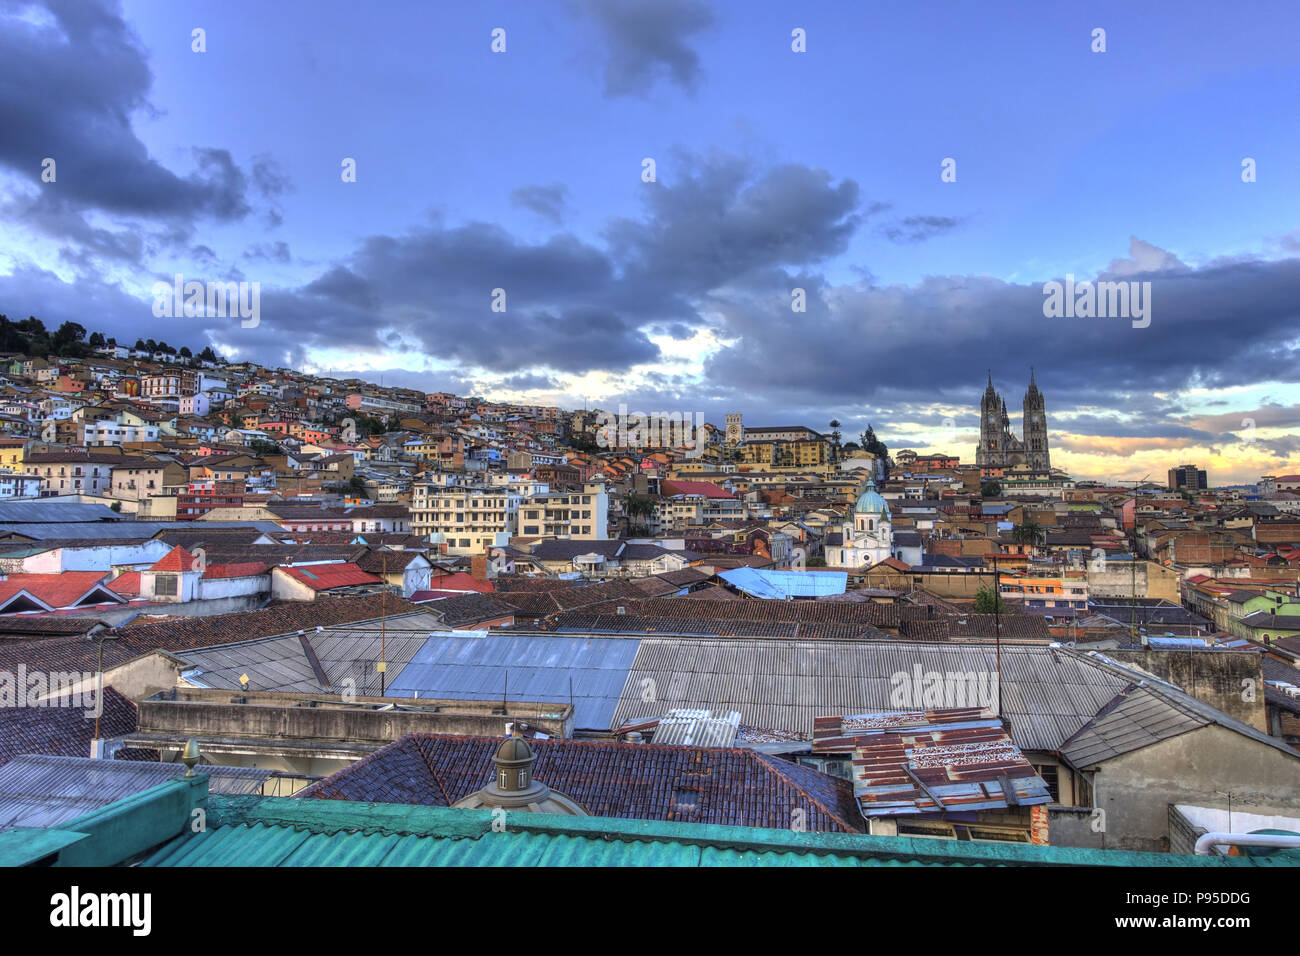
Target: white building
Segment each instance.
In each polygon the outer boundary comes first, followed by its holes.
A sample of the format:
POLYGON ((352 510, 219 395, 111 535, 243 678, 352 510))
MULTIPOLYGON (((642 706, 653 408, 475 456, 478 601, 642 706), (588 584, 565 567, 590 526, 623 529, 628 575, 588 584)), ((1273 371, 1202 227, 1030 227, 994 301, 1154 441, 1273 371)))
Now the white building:
POLYGON ((884 499, 876 492, 874 482, 870 480, 841 527, 841 543, 825 545, 825 557, 828 566, 852 568, 869 567, 892 556, 893 542, 892 523, 888 506, 884 499))

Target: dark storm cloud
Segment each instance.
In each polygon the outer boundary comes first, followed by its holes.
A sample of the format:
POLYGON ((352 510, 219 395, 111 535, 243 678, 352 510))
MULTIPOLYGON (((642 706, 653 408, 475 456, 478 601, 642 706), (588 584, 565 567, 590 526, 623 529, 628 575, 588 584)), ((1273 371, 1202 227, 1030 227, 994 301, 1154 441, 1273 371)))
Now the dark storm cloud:
POLYGON ((579 8, 597 24, 604 42, 604 91, 606 96, 646 95, 659 78, 666 78, 687 92, 697 89, 701 74, 699 56, 689 43, 690 38, 713 25, 713 15, 707 4, 694 0, 580 0, 579 8))
POLYGON ((124 291, 116 285, 88 276, 80 278, 75 284, 65 282, 53 272, 21 265, 10 275, 0 276, 0 311, 12 317, 34 315, 52 330, 66 321, 78 322, 91 331, 99 331, 122 342, 134 343, 137 338, 164 340, 177 347, 188 345, 196 352, 207 344, 207 337, 194 320, 158 318, 152 314, 153 299, 141 299, 124 291))
MULTIPOLYGON (((153 221, 163 226, 160 239, 185 237, 196 219, 236 220, 251 211, 245 197, 248 180, 225 149, 201 147, 192 148, 193 171, 181 176, 152 159, 132 128, 131 114, 152 109, 147 98, 153 79, 143 48, 121 17, 119 4, 106 0, 48 0, 44 4, 52 23, 39 26, 9 17, 0 30, 0 61, 7 76, 26 80, 0 84, 0 110, 4 131, 0 139, 0 165, 32 184, 34 196, 11 200, 5 214, 43 232, 81 244, 84 251, 113 260, 137 260, 143 249, 126 236, 87 226, 84 216, 92 211, 153 221), (56 181, 42 182, 42 163, 47 158, 55 160, 56 181)), ((5 8, 15 10, 29 5, 7 3, 5 8)))
POLYGON ((704 321, 699 311, 708 290, 748 281, 749 274, 781 265, 817 263, 845 249, 857 221, 857 185, 851 181, 833 182, 826 171, 788 164, 756 174, 744 162, 723 156, 700 162, 684 156, 672 168, 672 181, 645 185, 645 215, 611 222, 604 245, 594 245, 562 232, 540 242, 526 242, 494 224, 477 222, 449 228, 439 221, 398 236, 374 236, 303 288, 262 295, 265 324, 278 328, 277 339, 307 346, 350 345, 374 350, 386 346, 375 330, 385 328, 443 360, 503 373, 544 366, 559 372, 624 371, 635 365, 664 360, 646 329, 687 340, 704 321), (506 311, 493 311, 493 301, 502 301, 506 311))
MULTIPOLYGON (((1300 379, 1295 336, 1300 310, 1294 291, 1300 287, 1300 260, 1225 262, 1211 268, 1125 273, 1152 283, 1151 327, 1136 330, 1127 319, 1045 318, 1042 285, 1008 283, 982 276, 937 276, 911 286, 826 286, 818 274, 773 271, 741 288, 713 294, 712 300, 739 341, 712 357, 706 369, 711 380, 733 386, 754 381, 769 383, 785 401, 869 402, 877 395, 903 396, 908 400, 978 402, 988 367, 1013 413, 1018 410, 1031 362, 1039 366, 1038 381, 1051 410, 1078 405, 1100 405, 1146 420, 1156 431, 1170 403, 1151 394, 1195 387, 1216 388, 1270 379, 1291 383, 1300 379), (808 288, 808 312, 792 316, 788 291, 793 285, 808 288)), ((1168 255, 1137 239, 1132 261, 1167 261, 1168 255)))
POLYGON ((801 265, 821 262, 844 251, 864 214, 858 212, 859 186, 852 179, 833 184, 828 171, 798 164, 784 164, 756 174, 749 163, 737 157, 719 156, 700 161, 687 157, 657 167, 661 182, 644 186, 648 215, 640 220, 615 219, 605 234, 615 258, 623 263, 629 283, 643 285, 646 289, 667 288, 682 296, 694 298, 754 272, 777 265, 801 265))
POLYGON ((554 223, 559 223, 563 220, 566 209, 567 195, 568 189, 563 185, 558 183, 549 186, 533 185, 519 187, 511 193, 511 200, 515 205, 529 210, 554 223))

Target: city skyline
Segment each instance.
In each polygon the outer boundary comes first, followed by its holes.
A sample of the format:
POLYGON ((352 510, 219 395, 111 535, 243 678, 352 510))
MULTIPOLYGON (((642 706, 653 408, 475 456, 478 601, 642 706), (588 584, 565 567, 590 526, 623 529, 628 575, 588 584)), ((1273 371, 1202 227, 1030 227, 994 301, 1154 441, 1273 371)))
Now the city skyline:
POLYGON ((754 422, 842 423, 847 436, 871 424, 890 447, 970 456, 978 439, 978 398, 991 365, 998 390, 1015 390, 1032 364, 1048 397, 1053 463, 1080 478, 1135 479, 1195 459, 1220 483, 1300 470, 1294 333, 1300 275, 1300 206, 1288 162, 1300 133, 1277 121, 1300 77, 1287 48, 1298 14, 1280 3, 1244 15, 1194 3, 1180 19, 1103 4, 1085 13, 1052 9, 994 31, 978 10, 791 11, 761 3, 745 13, 702 3, 580 3, 547 10, 436 10, 401 4, 366 13, 315 4, 175 6, 103 2, 10 4, 0 14, 0 50, 13 67, 44 82, 45 96, 3 92, 16 134, 1 144, 0 302, 11 317, 77 322, 133 342, 137 336, 210 344, 234 358, 538 404, 692 410, 715 422, 739 408, 754 422), (173 276, 260 283, 262 320, 251 328, 229 319, 179 320, 154 316, 151 288, 173 276), (1043 286, 1068 278, 1151 282, 1149 327, 1114 318, 1046 318, 1043 286), (57 161, 55 181, 42 181, 44 159, 57 161), (355 160, 355 183, 339 174, 345 160, 355 160))

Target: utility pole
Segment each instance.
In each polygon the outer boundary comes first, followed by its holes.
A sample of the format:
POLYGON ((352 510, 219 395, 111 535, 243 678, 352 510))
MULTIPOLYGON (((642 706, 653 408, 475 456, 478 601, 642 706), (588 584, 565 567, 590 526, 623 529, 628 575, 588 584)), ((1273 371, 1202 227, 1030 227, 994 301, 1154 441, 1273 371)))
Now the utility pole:
POLYGON ((380 665, 381 697, 386 696, 386 595, 387 591, 386 568, 386 552, 381 552, 381 660, 380 665))
POLYGON ((997 556, 996 552, 993 556, 994 580, 995 645, 996 678, 997 716, 1001 715, 1001 674, 1000 651, 1000 576, 998 569, 997 556))

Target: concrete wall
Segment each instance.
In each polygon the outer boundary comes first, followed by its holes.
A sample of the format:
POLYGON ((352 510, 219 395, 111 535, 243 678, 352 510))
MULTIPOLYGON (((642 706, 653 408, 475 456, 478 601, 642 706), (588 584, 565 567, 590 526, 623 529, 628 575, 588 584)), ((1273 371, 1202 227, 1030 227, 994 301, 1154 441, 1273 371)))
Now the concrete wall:
POLYGON ((1094 849, 1104 849, 1104 833, 1099 829, 1101 818, 1091 807, 1051 806, 1048 811, 1049 825, 1049 843, 1054 846, 1080 847, 1094 849))
POLYGON ((1210 725, 1104 762, 1093 776, 1094 804, 1105 811, 1105 848, 1159 852, 1168 851, 1168 808, 1175 803, 1226 809, 1228 799, 1225 791, 1231 791, 1233 811, 1254 812, 1300 809, 1300 755, 1291 755, 1217 725, 1210 725))
POLYGON ((183 736, 259 739, 268 744, 283 740, 383 744, 413 732, 502 736, 507 720, 521 720, 554 737, 572 736, 572 716, 544 717, 545 713, 560 714, 569 710, 567 705, 510 703, 508 716, 494 713, 491 703, 476 706, 471 702, 403 699, 403 705, 427 708, 419 711, 376 710, 366 704, 392 704, 392 699, 359 697, 351 704, 322 693, 316 698, 323 706, 299 706, 305 695, 264 693, 242 693, 190 691, 178 692, 179 700, 142 700, 139 704, 138 731, 183 736))
POLYGON ((1230 716, 1264 732, 1269 732, 1267 720, 1262 669, 1262 656, 1258 651, 1164 650, 1146 648, 1141 650, 1113 650, 1106 653, 1120 662, 1135 665, 1179 687, 1189 694, 1230 716))
POLYGON ((1092 598, 1118 597, 1127 598, 1132 597, 1135 589, 1138 597, 1162 598, 1179 604, 1181 600, 1179 590, 1179 574, 1171 569, 1146 561, 1139 561, 1134 569, 1128 561, 1106 562, 1104 570, 1088 570, 1089 593, 1092 598))

